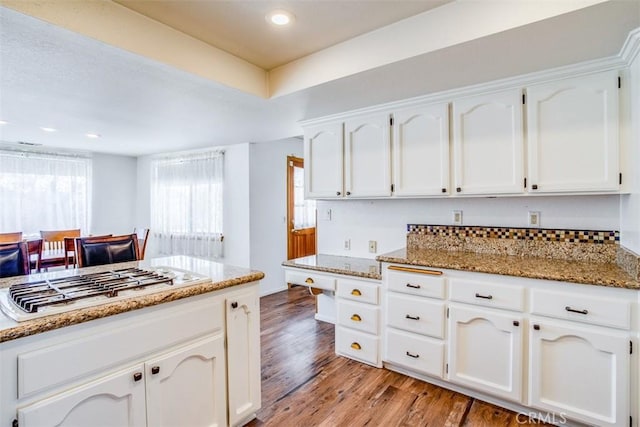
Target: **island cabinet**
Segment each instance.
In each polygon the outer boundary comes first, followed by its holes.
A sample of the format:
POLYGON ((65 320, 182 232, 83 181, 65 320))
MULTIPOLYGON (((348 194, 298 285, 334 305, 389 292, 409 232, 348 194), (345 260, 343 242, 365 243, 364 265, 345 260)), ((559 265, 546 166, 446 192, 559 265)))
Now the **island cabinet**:
POLYGON ((215 426, 240 425, 252 418, 260 405, 259 334, 259 303, 257 282, 227 290, 205 294, 86 322, 2 343, 0 396, 3 423, 24 427, 109 425, 118 426, 158 426, 199 425, 215 426))
POLYGON ((524 192, 524 153, 522 92, 518 89, 509 90, 454 100, 452 104, 453 156, 454 194, 459 195, 494 194, 518 194, 524 192))
POLYGON ((580 192, 604 192, 617 191, 620 185, 618 99, 618 71, 609 71, 586 76, 567 79, 527 87, 527 128, 529 193, 580 192))
POLYGON ((387 368, 552 422, 608 426, 638 426, 638 359, 636 350, 639 330, 638 314, 639 292, 635 290, 463 271, 382 263, 384 320, 383 365, 387 368))
POLYGON ((450 191, 449 180, 449 108, 448 103, 438 103, 398 110, 393 112, 393 182, 394 188, 393 195, 400 197, 448 195, 450 191))

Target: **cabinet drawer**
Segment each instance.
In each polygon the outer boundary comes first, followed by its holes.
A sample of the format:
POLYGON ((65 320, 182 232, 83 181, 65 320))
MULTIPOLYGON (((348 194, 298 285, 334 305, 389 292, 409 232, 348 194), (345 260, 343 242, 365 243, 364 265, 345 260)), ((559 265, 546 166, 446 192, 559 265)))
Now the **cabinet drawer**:
POLYGON ((440 338, 444 338, 444 327, 445 307, 444 302, 398 294, 393 293, 389 293, 387 300, 387 313, 386 322, 390 326, 408 331, 440 338))
POLYGON ((373 335, 338 326, 336 329, 336 338, 335 342, 336 348, 336 353, 354 359, 379 367, 379 338, 373 335))
POLYGON ((363 302, 371 304, 379 304, 379 285, 374 283, 370 283, 362 281, 345 279, 338 279, 336 295, 342 298, 349 299, 355 301, 363 302))
POLYGON ((442 378, 443 377, 444 357, 444 342, 440 340, 436 340, 405 332, 391 329, 387 329, 386 342, 385 361, 405 367, 418 372, 442 378))
MULTIPOLYGON (((532 289, 531 294, 531 312, 534 314, 598 325, 607 326, 623 329, 630 329, 631 319, 631 309, 630 302, 625 300, 588 295, 537 289, 532 289)), ((585 286, 585 292, 589 287, 585 286)))
POLYGON ((337 308, 337 321, 338 325, 377 335, 379 331, 379 307, 371 305, 339 300, 337 308))
POLYGON ((434 298, 445 299, 445 280, 441 271, 404 267, 389 266, 387 273, 387 285, 389 290, 404 293, 434 298), (412 272, 396 270, 393 268, 406 268, 411 270, 412 272))
POLYGON ((505 285, 455 278, 450 279, 450 300, 489 307, 518 311, 524 311, 524 288, 516 285, 505 285))
POLYGON ((336 279, 332 277, 316 273, 312 271, 302 271, 286 270, 285 275, 285 279, 286 283, 296 284, 297 285, 308 286, 325 290, 335 291, 336 285, 336 279))

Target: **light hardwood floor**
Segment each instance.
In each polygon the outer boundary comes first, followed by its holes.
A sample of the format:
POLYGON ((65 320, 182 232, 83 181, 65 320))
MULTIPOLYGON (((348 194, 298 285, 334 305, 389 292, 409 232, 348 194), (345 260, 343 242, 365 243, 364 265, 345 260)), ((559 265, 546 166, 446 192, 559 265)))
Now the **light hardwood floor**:
MULTIPOLYGON (((314 320, 314 300, 305 287, 295 287, 288 290, 261 298, 261 318, 262 408, 249 426, 305 426, 349 426, 435 426, 519 426, 527 423, 524 416, 430 384, 384 369, 378 369, 334 354, 334 325, 314 320)), ((536 425, 543 425, 532 421, 536 425)))

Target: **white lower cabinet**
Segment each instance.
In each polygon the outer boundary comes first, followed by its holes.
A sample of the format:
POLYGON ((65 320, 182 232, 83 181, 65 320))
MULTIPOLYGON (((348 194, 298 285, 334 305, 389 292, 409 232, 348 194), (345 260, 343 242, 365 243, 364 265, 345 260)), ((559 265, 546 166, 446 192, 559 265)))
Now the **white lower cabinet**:
POLYGON ((98 419, 102 425, 129 427, 146 426, 145 387, 143 379, 143 365, 139 365, 111 374, 92 382, 19 409, 17 413, 18 426, 86 426, 95 425, 98 419))
POLYGON ((337 282, 336 300, 337 306, 335 337, 335 353, 378 367, 382 366, 380 354, 380 331, 379 282, 341 278, 337 282))
POLYGON ((627 333, 604 328, 590 328, 580 327, 567 322, 556 322, 532 317, 530 332, 529 379, 529 405, 541 410, 560 414, 568 418, 599 426, 630 426, 629 414, 630 374, 630 341, 627 333))
POLYGON ((518 402, 522 401, 523 318, 521 313, 502 313, 494 310, 451 305, 449 311, 449 348, 448 371, 450 381, 510 400, 518 402))
POLYGON ((383 359, 385 367, 470 395, 549 422, 599 426, 638 427, 640 368, 635 349, 640 331, 640 296, 637 290, 607 287, 452 270, 438 270, 383 264, 383 359))

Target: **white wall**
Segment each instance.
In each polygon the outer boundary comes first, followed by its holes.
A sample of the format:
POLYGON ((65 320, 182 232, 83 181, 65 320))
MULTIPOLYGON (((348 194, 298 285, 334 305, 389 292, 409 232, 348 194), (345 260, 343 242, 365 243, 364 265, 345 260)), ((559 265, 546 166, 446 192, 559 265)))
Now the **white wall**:
POLYGON ((281 264, 287 257, 286 190, 286 180, 287 170, 286 159, 288 155, 303 157, 303 145, 302 140, 293 138, 280 141, 250 145, 250 198, 251 202, 250 211, 250 252, 251 268, 265 272, 265 277, 261 283, 261 294, 265 295, 287 289, 281 264))
POLYGON ((483 198, 388 200, 370 200, 318 201, 318 253, 370 258, 377 256, 368 252, 368 240, 377 240, 378 254, 395 250, 404 247, 406 242, 406 227, 407 223, 430 224, 452 224, 452 210, 463 210, 463 225, 527 227, 527 211, 540 211, 541 226, 545 228, 592 229, 619 230, 619 195, 606 195, 600 196, 521 197, 483 198), (344 250, 344 239, 351 239, 351 250, 344 250), (331 209, 331 221, 327 220, 326 211, 331 209))
POLYGON ((249 159, 249 143, 220 147, 225 149, 224 192, 223 202, 224 206, 223 219, 224 241, 224 263, 249 268, 250 264, 250 196, 249 182, 250 178, 249 159))
POLYGON ((630 194, 622 195, 620 205, 620 217, 621 245, 640 255, 640 55, 637 55, 630 69, 629 78, 625 79, 628 84, 627 100, 629 111, 621 136, 628 138, 629 143, 628 162, 630 166, 627 175, 630 182, 630 194))
POLYGON ((95 153, 93 159, 92 216, 90 234, 124 234, 133 232, 135 220, 136 204, 137 159, 133 157, 95 153))

